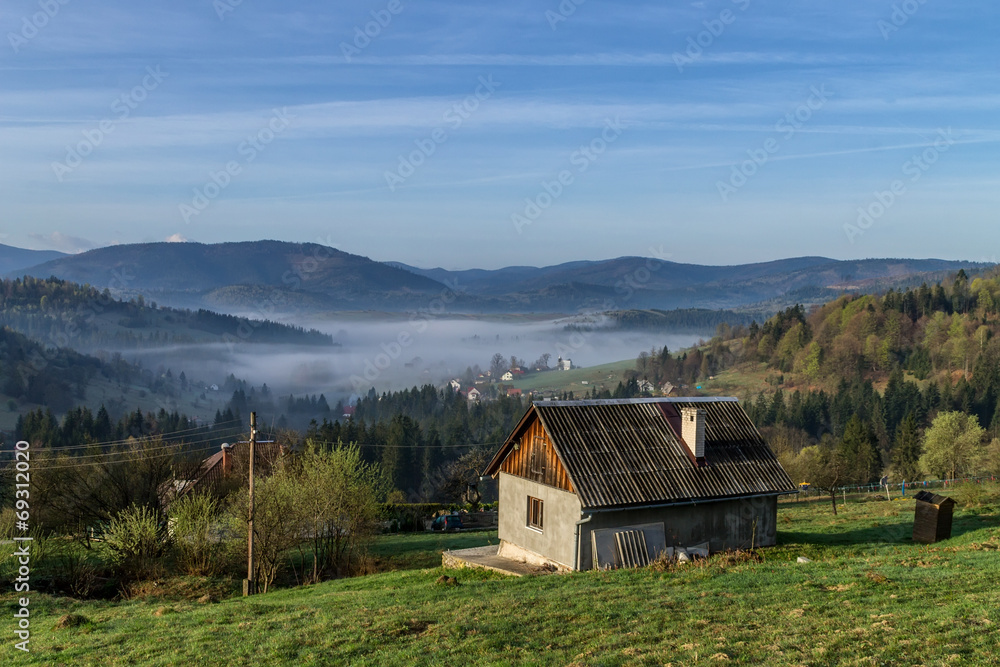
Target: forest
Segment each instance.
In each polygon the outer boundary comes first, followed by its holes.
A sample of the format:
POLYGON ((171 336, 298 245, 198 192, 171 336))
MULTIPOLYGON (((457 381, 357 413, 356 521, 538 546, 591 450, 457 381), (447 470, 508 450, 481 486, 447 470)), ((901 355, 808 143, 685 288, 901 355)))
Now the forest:
POLYGON ((1000 474, 1000 297, 1000 279, 996 272, 970 280, 961 270, 949 284, 889 291, 882 295, 845 295, 807 312, 802 306, 789 307, 761 324, 753 322, 747 327, 720 326, 714 339, 677 357, 664 348, 639 355, 632 377, 683 385, 705 380, 724 371, 763 376, 770 389, 741 397, 750 415, 790 471, 802 477, 827 478, 843 485, 872 483, 885 474, 898 481, 959 474, 1000 474), (954 441, 980 428, 979 442, 970 454, 947 466, 930 463, 927 445, 948 424, 954 441), (955 415, 963 415, 969 420, 957 427, 955 415))
POLYGON ((230 343, 282 343, 327 346, 334 345, 332 337, 321 332, 264 320, 251 320, 201 309, 195 311, 161 307, 154 302, 147 303, 142 295, 126 301, 120 300, 107 289, 100 291, 92 287, 54 278, 40 279, 27 276, 22 279, 0 281, 0 324, 52 346, 91 350, 98 349, 123 350, 219 340, 230 343))

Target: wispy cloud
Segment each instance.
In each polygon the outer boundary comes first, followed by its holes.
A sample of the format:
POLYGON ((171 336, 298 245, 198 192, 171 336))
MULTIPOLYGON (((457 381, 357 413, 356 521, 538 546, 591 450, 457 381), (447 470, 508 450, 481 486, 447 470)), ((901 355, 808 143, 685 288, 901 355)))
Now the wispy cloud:
POLYGON ((46 234, 31 233, 27 236, 45 249, 56 250, 62 252, 74 254, 86 251, 96 247, 95 243, 88 239, 80 237, 69 235, 57 231, 46 234))

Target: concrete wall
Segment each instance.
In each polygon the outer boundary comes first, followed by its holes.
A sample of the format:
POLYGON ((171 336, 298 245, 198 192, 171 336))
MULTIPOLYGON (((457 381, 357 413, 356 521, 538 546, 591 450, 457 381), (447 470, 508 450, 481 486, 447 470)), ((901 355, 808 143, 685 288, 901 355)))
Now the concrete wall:
MULTIPOLYGON (((504 555, 503 542, 507 542, 569 568, 574 567, 576 523, 581 517, 581 504, 576 494, 501 472, 499 476, 499 515, 498 536, 502 540, 500 554, 504 555), (543 531, 527 527, 528 496, 541 499, 543 503, 543 531)), ((511 550, 510 556, 517 557, 516 551, 511 550)))
MULTIPOLYGON (((664 522, 666 546, 682 547, 709 542, 711 552, 750 548, 753 540, 753 546, 773 546, 776 542, 776 524, 777 498, 773 496, 660 508, 598 512, 592 513, 592 519, 581 527, 583 533, 580 560, 581 569, 591 569, 593 560, 591 530, 649 523, 664 522)), ((503 524, 503 493, 501 484, 501 527, 503 524)))

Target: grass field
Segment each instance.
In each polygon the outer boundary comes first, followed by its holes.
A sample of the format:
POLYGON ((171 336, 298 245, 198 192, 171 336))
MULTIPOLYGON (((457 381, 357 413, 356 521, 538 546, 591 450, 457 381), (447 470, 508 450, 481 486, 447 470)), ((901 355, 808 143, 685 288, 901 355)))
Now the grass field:
POLYGON ((577 399, 583 398, 595 387, 599 390, 607 389, 613 392, 626 370, 634 368, 635 360, 623 360, 606 364, 583 368, 577 368, 567 371, 551 371, 530 374, 509 384, 525 392, 531 391, 552 392, 559 394, 572 391, 577 399))
POLYGON ((520 578, 469 570, 454 572, 458 585, 439 584, 438 549, 496 542, 496 533, 385 537, 376 546, 375 555, 402 570, 208 604, 152 599, 113 603, 31 595, 31 654, 15 651, 12 630, 13 595, 3 595, 3 664, 86 665, 439 665, 708 665, 727 664, 792 665, 1000 665, 1000 505, 963 508, 957 513, 952 540, 928 546, 911 543, 913 501, 851 503, 835 518, 826 503, 782 503, 779 507, 779 546, 763 550, 761 561, 716 556, 705 562, 662 571, 592 572, 520 578), (807 556, 812 562, 796 563, 797 556, 807 556))

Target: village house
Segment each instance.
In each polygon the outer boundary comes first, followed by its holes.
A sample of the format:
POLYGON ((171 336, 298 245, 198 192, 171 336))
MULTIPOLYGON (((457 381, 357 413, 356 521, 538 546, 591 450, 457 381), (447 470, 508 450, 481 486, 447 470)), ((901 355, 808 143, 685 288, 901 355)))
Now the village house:
POLYGON ((484 475, 499 478, 499 556, 569 570, 641 565, 669 549, 700 546, 712 552, 775 545, 777 496, 796 492, 796 488, 735 398, 647 398, 620 400, 546 401, 532 404, 485 469, 484 475))
POLYGON ((514 379, 514 375, 512 371, 508 371, 501 376, 501 381, 508 382, 513 380, 514 379))
POLYGON ((479 401, 481 397, 481 392, 474 387, 472 387, 467 390, 466 397, 469 402, 479 401))
MULTIPOLYGON (((165 506, 189 493, 211 493, 221 497, 234 488, 246 483, 249 464, 249 442, 238 442, 233 444, 223 443, 218 451, 203 460, 199 466, 186 478, 179 478, 164 483, 159 489, 162 502, 165 506)), ((282 458, 291 452, 287 446, 272 442, 258 442, 255 448, 255 476, 267 477, 282 458)))

